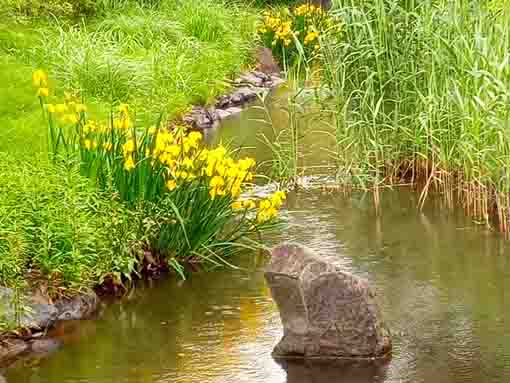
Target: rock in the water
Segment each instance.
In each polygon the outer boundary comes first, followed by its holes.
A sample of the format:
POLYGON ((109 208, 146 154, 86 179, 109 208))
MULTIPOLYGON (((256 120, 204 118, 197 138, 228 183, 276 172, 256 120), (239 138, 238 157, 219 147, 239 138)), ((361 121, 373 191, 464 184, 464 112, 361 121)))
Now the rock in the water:
POLYGON ((187 115, 183 118, 183 122, 190 125, 195 128, 200 129, 205 129, 214 126, 215 121, 219 121, 219 116, 214 108, 206 108, 197 106, 192 109, 191 113, 187 115))
POLYGON ((242 111, 242 109, 238 107, 231 107, 227 109, 226 110, 226 111, 230 116, 240 114, 242 111))
POLYGON ((375 358, 387 355, 391 350, 391 340, 389 331, 383 322, 379 308, 375 300, 375 294, 366 281, 342 270, 332 264, 320 259, 308 249, 298 245, 284 245, 273 249, 271 261, 265 273, 273 298, 278 306, 284 329, 284 336, 274 350, 274 357, 287 358, 297 357, 310 358, 375 358))
POLYGON ((256 87, 262 87, 264 82, 264 79, 258 76, 253 73, 246 73, 241 76, 239 80, 239 83, 243 83, 256 87))
POLYGON ((49 354, 57 350, 63 343, 57 339, 45 338, 41 339, 34 340, 30 342, 31 353, 42 355, 49 354))
POLYGON ((222 120, 227 118, 232 115, 231 114, 231 113, 226 110, 220 109, 216 112, 218 112, 219 119, 222 120))
POLYGON ((89 294, 85 295, 77 296, 72 299, 63 299, 59 301, 55 304, 59 314, 58 316, 58 320, 75 320, 84 319, 89 317, 97 311, 98 306, 99 302, 96 294, 89 294))

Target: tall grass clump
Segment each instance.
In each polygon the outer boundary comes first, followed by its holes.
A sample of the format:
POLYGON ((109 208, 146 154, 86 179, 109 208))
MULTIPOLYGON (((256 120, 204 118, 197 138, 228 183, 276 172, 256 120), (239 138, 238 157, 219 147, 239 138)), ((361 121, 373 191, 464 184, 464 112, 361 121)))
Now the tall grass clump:
POLYGON ((472 215, 489 223, 489 216, 497 216, 501 230, 508 231, 508 195, 510 184, 508 169, 510 159, 508 127, 510 84, 509 50, 510 42, 509 6, 504 2, 497 3, 481 1, 460 2, 442 1, 377 1, 338 1, 333 13, 344 20, 344 37, 339 41, 324 39, 320 52, 325 104, 333 111, 339 175, 346 182, 357 180, 376 190, 382 185, 408 182, 422 184, 421 204, 432 189, 442 192, 451 200, 457 195, 472 215))
POLYGON ((78 24, 61 23, 51 25, 44 29, 41 44, 35 48, 34 61, 37 65, 49 68, 53 77, 66 89, 77 89, 85 98, 109 104, 124 102, 152 112, 164 110, 172 116, 181 113, 192 103, 204 104, 210 102, 228 87, 226 80, 238 73, 248 63, 255 29, 256 17, 253 13, 234 4, 209 0, 199 2, 189 1, 175 2, 171 1, 161 2, 156 8, 133 6, 106 13, 101 18, 88 20, 78 24))

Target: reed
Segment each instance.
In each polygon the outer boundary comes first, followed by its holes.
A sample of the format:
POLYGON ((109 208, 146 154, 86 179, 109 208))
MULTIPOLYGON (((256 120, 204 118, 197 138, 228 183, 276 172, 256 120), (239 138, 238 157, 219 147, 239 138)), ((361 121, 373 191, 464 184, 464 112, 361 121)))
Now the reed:
POLYGON ((432 190, 442 193, 450 200, 457 197, 469 213, 488 224, 495 217, 501 230, 508 231, 508 210, 510 139, 508 133, 510 85, 510 25, 507 21, 510 14, 510 6, 502 1, 497 5, 484 1, 454 2, 443 0, 427 1, 344 0, 336 2, 335 16, 344 19, 343 39, 322 37, 320 56, 323 82, 322 99, 333 115, 339 173, 363 179, 363 184, 377 191, 380 186, 403 182, 421 185, 420 206, 432 190))

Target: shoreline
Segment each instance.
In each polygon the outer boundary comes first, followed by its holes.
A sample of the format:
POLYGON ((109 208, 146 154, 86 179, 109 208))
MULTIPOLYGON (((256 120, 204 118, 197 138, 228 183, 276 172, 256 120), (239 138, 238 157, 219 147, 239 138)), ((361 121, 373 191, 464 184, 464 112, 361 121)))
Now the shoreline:
MULTIPOLYGON (((85 320, 92 318, 98 311, 102 298, 122 296, 124 291, 119 294, 118 286, 107 280, 100 285, 96 286, 90 291, 78 294, 70 298, 63 298, 53 301, 38 289, 26 292, 23 298, 27 303, 30 314, 23 314, 15 320, 22 325, 17 331, 0 332, 0 367, 6 368, 20 359, 26 357, 56 348, 55 341, 45 335, 48 331, 63 322, 85 320)), ((209 107, 199 106, 193 106, 191 112, 183 117, 181 122, 196 130, 204 130, 218 125, 222 120, 240 113, 262 93, 270 91, 283 84, 285 80, 279 75, 266 73, 256 70, 242 73, 233 83, 233 87, 230 92, 218 98, 214 105, 209 107)), ((163 261, 155 262, 151 257, 145 257, 145 263, 138 279, 143 280, 157 279, 170 276, 170 272, 163 261)), ((9 288, 0 286, 0 301, 8 310, 7 317, 15 317, 20 314, 15 312, 16 308, 13 299, 15 291, 9 288)))

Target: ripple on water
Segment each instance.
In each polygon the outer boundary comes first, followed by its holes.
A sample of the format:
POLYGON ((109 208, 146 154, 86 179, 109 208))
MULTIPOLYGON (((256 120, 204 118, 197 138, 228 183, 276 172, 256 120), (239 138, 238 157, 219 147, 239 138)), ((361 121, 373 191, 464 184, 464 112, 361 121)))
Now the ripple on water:
POLYGON ((70 328, 63 338, 66 344, 49 358, 15 366, 5 374, 9 383, 35 382, 40 383, 182 382, 219 383, 319 383, 327 382, 370 383, 500 383, 510 381, 510 320, 510 308, 505 297, 510 281, 510 260, 507 243, 474 227, 460 213, 435 210, 434 200, 420 213, 415 210, 415 195, 404 190, 382 195, 381 214, 375 214, 371 198, 359 193, 348 197, 313 190, 289 196, 285 230, 269 239, 272 245, 284 240, 301 242, 346 269, 369 279, 378 292, 383 312, 394 333, 394 353, 390 364, 357 366, 324 366, 295 364, 279 365, 269 355, 281 336, 281 323, 264 281, 261 262, 251 254, 242 259, 245 270, 197 274, 181 285, 172 280, 160 281, 153 286, 140 290, 136 299, 123 301, 107 307, 99 320, 70 328))

